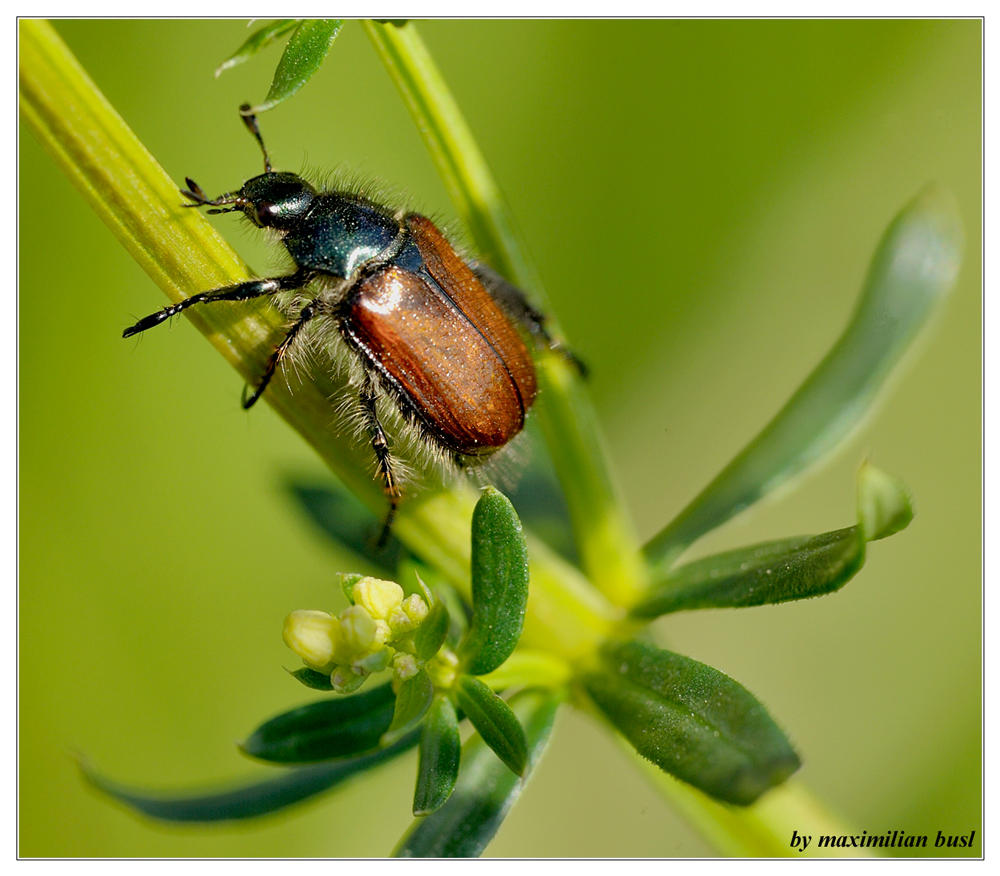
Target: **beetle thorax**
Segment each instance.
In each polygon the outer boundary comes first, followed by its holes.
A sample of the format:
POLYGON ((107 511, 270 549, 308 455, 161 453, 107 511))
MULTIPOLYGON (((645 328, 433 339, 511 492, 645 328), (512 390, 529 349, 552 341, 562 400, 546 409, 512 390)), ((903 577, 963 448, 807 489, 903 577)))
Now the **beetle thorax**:
POLYGON ((307 215, 284 237, 284 244, 297 265, 322 271, 345 279, 351 277, 359 267, 369 262, 386 260, 398 249, 401 235, 405 234, 397 219, 385 210, 359 197, 332 192, 317 195, 307 215))

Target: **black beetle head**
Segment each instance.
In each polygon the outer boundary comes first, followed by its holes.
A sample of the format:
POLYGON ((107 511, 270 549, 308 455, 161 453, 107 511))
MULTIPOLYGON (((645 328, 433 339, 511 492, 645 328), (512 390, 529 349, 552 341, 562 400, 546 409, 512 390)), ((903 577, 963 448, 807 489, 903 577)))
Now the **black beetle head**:
POLYGON ((286 230, 295 225, 307 212, 316 194, 315 190, 310 184, 294 173, 284 172, 269 172, 247 181, 241 189, 239 207, 257 227, 286 230))
POLYGON ((269 171, 246 182, 238 192, 230 192, 210 200, 191 178, 185 179, 190 189, 181 191, 192 203, 185 206, 210 206, 217 209, 207 210, 213 214, 241 211, 257 226, 263 228, 273 228, 280 231, 291 229, 307 212, 317 193, 309 183, 294 173, 269 171))

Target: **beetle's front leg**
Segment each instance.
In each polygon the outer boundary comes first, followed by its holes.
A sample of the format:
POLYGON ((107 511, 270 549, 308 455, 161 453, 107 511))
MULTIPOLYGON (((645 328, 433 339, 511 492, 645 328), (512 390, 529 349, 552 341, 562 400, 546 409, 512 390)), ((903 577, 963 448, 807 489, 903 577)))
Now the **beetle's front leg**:
POLYGON ((308 283, 312 276, 312 272, 299 271, 286 277, 258 279, 197 294, 167 307, 142 319, 123 332, 123 337, 127 338, 147 330, 182 312, 195 304, 210 303, 218 301, 244 301, 259 297, 273 295, 279 292, 300 288, 308 283))
POLYGON ((278 366, 282 361, 299 334, 308 322, 316 316, 322 308, 318 300, 314 299, 302 308, 296 320, 287 331, 285 337, 269 358, 262 377, 255 389, 248 395, 247 391, 248 387, 244 387, 242 405, 244 409, 249 409, 260 397, 271 380, 278 366))

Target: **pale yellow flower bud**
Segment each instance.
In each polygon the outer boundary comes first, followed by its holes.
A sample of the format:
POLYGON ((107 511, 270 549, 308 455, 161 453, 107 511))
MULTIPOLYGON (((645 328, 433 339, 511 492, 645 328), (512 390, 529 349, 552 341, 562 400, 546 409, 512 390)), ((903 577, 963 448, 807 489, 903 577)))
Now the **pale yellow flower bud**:
POLYGON ((285 619, 283 631, 283 639, 286 645, 303 660, 306 666, 320 672, 330 672, 336 662, 334 655, 340 641, 340 625, 338 619, 326 612, 314 610, 300 610, 291 612, 285 619))
POLYGON ((388 624, 385 620, 379 619, 375 621, 376 626, 375 637, 375 642, 382 644, 389 642, 392 637, 392 632, 388 624))
POLYGON ((426 669, 436 687, 443 689, 449 688, 454 684, 457 674, 457 670, 459 663, 457 656, 448 647, 442 647, 437 654, 427 662, 426 669))
POLYGON ((354 585, 352 593, 355 604, 362 606, 376 619, 387 619, 392 611, 402 603, 404 594, 402 588, 394 582, 369 577, 365 577, 354 585))
POLYGON ((402 604, 402 609, 413 622, 414 626, 419 625, 426 617, 429 612, 428 604, 418 594, 413 594, 405 599, 402 604))
POLYGON ((335 653, 335 658, 338 663, 351 663, 359 656, 368 651, 375 641, 376 635, 376 622, 365 608, 359 605, 347 607, 340 615, 340 641, 335 653))
POLYGON ((419 670, 419 667, 414 656, 405 652, 401 652, 396 654, 392 661, 394 678, 401 681, 416 675, 419 670))
POLYGON ((398 638, 413 629, 416 625, 404 610, 402 605, 395 607, 387 618, 387 622, 392 632, 394 638, 398 638))

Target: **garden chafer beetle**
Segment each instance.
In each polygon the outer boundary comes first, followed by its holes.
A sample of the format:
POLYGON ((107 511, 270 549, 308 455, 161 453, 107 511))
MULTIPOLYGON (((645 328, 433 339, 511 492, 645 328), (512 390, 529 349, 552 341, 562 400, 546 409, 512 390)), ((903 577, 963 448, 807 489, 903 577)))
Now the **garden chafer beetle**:
POLYGON ((196 294, 144 318, 123 332, 126 338, 146 330, 195 305, 251 299, 302 290, 290 309, 288 330, 271 355, 256 387, 244 389, 243 406, 248 409, 260 398, 276 372, 318 325, 332 326, 319 343, 345 348, 360 368, 355 370, 356 401, 390 505, 380 541, 387 536, 402 495, 400 471, 383 424, 386 404, 395 407, 405 427, 442 462, 464 468, 483 463, 520 433, 538 390, 534 359, 522 333, 538 345, 560 350, 582 370, 582 364, 547 332, 543 315, 529 304, 524 293, 483 263, 463 259, 431 220, 418 213, 392 210, 357 192, 319 189, 298 174, 273 170, 255 117, 245 103, 240 115, 262 150, 265 172, 246 181, 241 188, 210 199, 190 177, 182 193, 189 207, 209 207, 208 214, 240 212, 256 226, 276 233, 296 267, 285 276, 257 279, 196 294))

